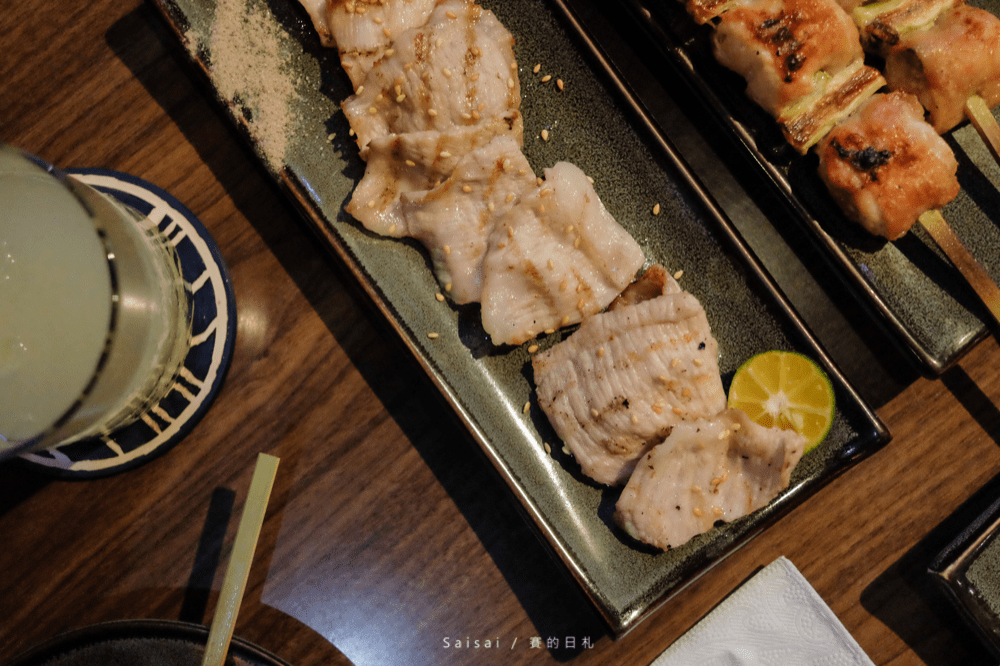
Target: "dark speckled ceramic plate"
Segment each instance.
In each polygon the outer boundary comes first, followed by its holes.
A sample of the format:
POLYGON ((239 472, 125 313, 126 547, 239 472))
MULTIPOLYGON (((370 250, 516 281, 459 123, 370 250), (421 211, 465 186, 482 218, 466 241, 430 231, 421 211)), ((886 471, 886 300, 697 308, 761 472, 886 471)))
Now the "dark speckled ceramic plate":
MULTIPOLYGON (((988 332, 989 313, 923 228, 918 225, 904 238, 891 244, 874 238, 844 217, 816 174, 816 156, 799 157, 787 145, 771 119, 744 95, 745 81, 716 63, 710 48, 711 27, 695 25, 678 0, 618 0, 633 13, 640 28, 664 56, 663 61, 681 74, 738 147, 735 156, 750 159, 789 206, 789 220, 806 226, 845 283, 924 372, 934 377, 949 367, 988 332)), ((995 281, 1000 278, 1000 170, 973 128, 966 122, 945 136, 959 162, 960 195, 942 210, 946 220, 995 281)), ((970 0, 969 4, 1000 14, 1000 0, 970 0)))
POLYGON ((973 518, 931 564, 930 571, 963 616, 1000 660, 1000 537, 1000 497, 973 518))
MULTIPOLYGON (((158 6, 266 166, 298 205, 326 245, 350 268, 468 428, 555 553, 587 593, 615 633, 620 634, 834 476, 888 440, 886 429, 835 369, 671 149, 656 136, 560 5, 542 0, 482 0, 514 34, 522 84, 526 155, 536 172, 561 160, 571 160, 596 179, 595 187, 610 212, 637 238, 649 259, 684 272, 681 284, 703 302, 720 345, 722 370, 727 383, 738 366, 756 352, 771 349, 798 349, 826 366, 835 384, 838 404, 836 419, 828 439, 798 465, 789 491, 766 508, 663 554, 632 546, 614 527, 610 518, 617 493, 585 482, 538 409, 521 410, 534 397, 526 348, 493 348, 481 327, 477 308, 454 308, 433 298, 438 289, 424 253, 416 244, 381 238, 366 232, 342 210, 363 170, 338 104, 351 92, 334 53, 321 49, 303 10, 292 0, 183 0, 157 0, 158 6), (242 12, 259 27, 281 34, 269 61, 255 66, 284 72, 295 127, 281 160, 274 160, 274 147, 253 123, 268 110, 255 108, 253 89, 231 97, 211 64, 223 57, 211 39, 217 10, 246 2, 242 12), (565 81, 564 92, 540 79, 546 72, 565 81), (549 141, 538 139, 543 128, 549 129, 549 141), (651 214, 656 202, 663 208, 658 216, 651 214), (532 74, 535 63, 543 63, 543 71, 532 74)), ((550 346, 560 336, 548 336, 540 344, 550 346)))

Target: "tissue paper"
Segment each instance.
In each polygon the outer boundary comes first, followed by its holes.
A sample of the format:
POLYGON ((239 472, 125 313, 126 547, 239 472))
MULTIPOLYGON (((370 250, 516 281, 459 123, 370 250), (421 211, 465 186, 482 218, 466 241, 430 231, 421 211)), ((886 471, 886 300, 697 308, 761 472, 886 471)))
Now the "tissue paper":
POLYGON ((655 660, 651 666, 750 666, 808 666, 875 666, 808 582, 788 559, 781 557, 766 567, 734 592, 655 660))

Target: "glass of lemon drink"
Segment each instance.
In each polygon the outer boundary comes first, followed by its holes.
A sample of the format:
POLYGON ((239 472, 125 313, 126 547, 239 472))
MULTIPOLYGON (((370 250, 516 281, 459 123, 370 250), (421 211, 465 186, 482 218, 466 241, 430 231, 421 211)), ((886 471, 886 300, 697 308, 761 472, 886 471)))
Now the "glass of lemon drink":
POLYGON ((15 148, 0 143, 0 459, 105 435, 140 418, 145 411, 171 391, 190 344, 191 312, 176 251, 155 225, 136 211, 15 148))

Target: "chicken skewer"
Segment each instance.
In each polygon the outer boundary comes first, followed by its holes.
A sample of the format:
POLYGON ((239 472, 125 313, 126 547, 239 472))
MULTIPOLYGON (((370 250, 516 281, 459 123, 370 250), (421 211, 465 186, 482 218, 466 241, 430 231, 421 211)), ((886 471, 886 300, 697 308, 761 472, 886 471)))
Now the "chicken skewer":
POLYGON ((878 73, 862 90, 847 84, 854 96, 826 92, 817 96, 814 85, 843 81, 842 70, 865 71, 857 26, 844 27, 850 20, 836 3, 793 0, 687 0, 687 8, 698 23, 714 23, 713 45, 718 62, 742 75, 748 82, 748 95, 777 119, 789 141, 802 155, 812 148, 820 157, 820 176, 846 215, 877 235, 896 241, 919 220, 982 299, 994 318, 1000 323, 1000 299, 991 280, 937 211, 958 194, 957 163, 949 147, 923 118, 923 110, 915 96, 903 93, 875 94, 885 81, 878 73), (814 116, 814 107, 820 107, 830 123, 813 123, 810 134, 788 132, 798 119, 814 116), (838 60, 828 54, 831 49, 844 49, 838 60))
POLYGON ((885 77, 890 88, 915 93, 930 114, 930 121, 938 132, 943 134, 967 118, 975 128, 995 159, 1000 163, 1000 127, 989 109, 1000 102, 1000 20, 990 12, 953 0, 907 0, 888 9, 883 5, 859 6, 858 0, 837 0, 859 28, 864 49, 885 59, 885 77))

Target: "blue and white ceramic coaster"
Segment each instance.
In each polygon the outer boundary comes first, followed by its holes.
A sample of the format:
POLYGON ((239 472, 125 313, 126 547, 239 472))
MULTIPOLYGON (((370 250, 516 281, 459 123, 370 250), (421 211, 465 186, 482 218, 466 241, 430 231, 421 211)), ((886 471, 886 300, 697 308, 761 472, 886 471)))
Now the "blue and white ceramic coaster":
POLYGON ((213 239, 197 218, 175 198, 156 186, 130 175, 108 170, 91 168, 65 170, 81 181, 148 216, 175 247, 180 260, 186 289, 193 308, 193 318, 191 346, 173 390, 159 403, 148 410, 139 420, 108 435, 20 456, 23 463, 63 478, 90 478, 110 475, 136 467, 169 450, 188 434, 209 407, 222 384, 231 360, 236 331, 235 299, 229 273, 213 239))

